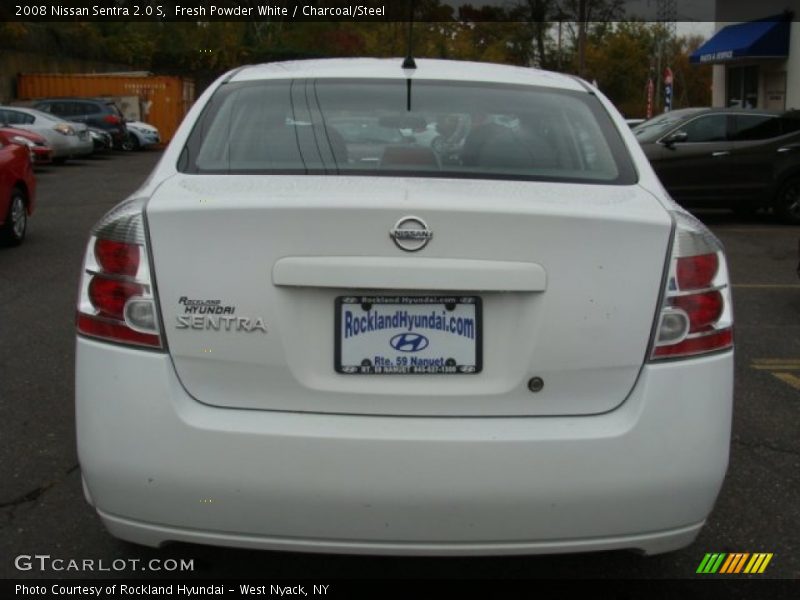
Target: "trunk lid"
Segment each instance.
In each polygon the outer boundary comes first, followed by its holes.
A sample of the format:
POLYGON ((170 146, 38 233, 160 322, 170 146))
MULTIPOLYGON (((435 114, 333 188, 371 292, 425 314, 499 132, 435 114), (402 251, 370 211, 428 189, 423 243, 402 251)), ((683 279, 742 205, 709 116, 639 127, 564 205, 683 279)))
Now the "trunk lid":
POLYGON ((147 217, 165 335, 177 374, 188 392, 200 402, 223 407, 340 414, 464 416, 577 415, 607 412, 625 401, 644 362, 657 305, 672 221, 657 200, 638 186, 387 177, 263 176, 178 175, 162 183, 147 206, 147 217), (484 365, 480 373, 452 375, 346 375, 335 371, 336 299, 343 296, 451 296, 479 296, 482 307, 481 345, 484 365), (418 252, 403 252, 389 236, 389 229, 407 215, 423 219, 435 234, 426 247, 418 252), (542 390, 532 394, 527 383, 536 376, 545 382, 542 390))

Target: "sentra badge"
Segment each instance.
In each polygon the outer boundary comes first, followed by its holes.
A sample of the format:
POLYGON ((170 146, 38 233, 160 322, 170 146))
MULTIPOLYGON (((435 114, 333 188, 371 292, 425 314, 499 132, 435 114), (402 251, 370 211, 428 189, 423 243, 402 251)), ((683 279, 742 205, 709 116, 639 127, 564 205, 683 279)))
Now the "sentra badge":
POLYGON ((268 333, 263 318, 255 318, 236 316, 236 306, 228 305, 217 299, 193 299, 186 296, 181 296, 178 302, 183 308, 184 314, 177 316, 176 328, 183 330, 189 329, 198 330, 236 332, 243 332, 248 333, 258 331, 268 333))

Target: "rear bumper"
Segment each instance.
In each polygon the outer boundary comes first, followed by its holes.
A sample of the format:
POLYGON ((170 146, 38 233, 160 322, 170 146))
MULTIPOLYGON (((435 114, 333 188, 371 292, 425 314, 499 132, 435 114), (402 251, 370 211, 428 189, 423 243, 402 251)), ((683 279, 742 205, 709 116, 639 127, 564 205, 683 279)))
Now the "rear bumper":
POLYGON ((619 409, 600 416, 531 418, 404 418, 321 415, 218 408, 195 402, 180 386, 168 356, 78 339, 77 360, 77 410, 78 450, 87 493, 109 530, 120 538, 150 545, 179 541, 286 550, 399 554, 477 554, 573 552, 625 548, 654 553, 680 548, 692 542, 713 506, 727 467, 731 420, 733 354, 646 366, 629 399, 619 409))
POLYGON ((105 134, 93 134, 91 137, 94 151, 100 151, 111 150, 113 146, 113 141, 110 135, 103 133, 105 134))
POLYGON ((151 546, 161 545, 166 540, 180 542, 244 548, 300 552, 365 554, 379 554, 403 556, 463 556, 518 555, 576 553, 621 549, 636 549, 652 555, 667 552, 688 546, 694 541, 702 527, 702 523, 674 530, 627 536, 529 542, 486 542, 474 541, 454 543, 430 542, 382 542, 358 540, 333 540, 271 537, 224 533, 163 526, 121 518, 98 511, 105 526, 116 537, 136 543, 151 546))
MULTIPOLYGON (((53 158, 56 159, 68 158, 85 154, 87 149, 87 145, 84 141, 79 139, 77 135, 71 136, 66 136, 56 133, 48 138, 53 152, 53 158)), ((88 146, 88 151, 91 152, 91 142, 88 146)))
POLYGON ((33 155, 35 165, 39 165, 48 164, 52 162, 53 152, 51 148, 35 147, 31 150, 33 155))
POLYGON ((90 136, 88 134, 85 138, 81 139, 76 136, 70 147, 69 155, 73 157, 87 156, 93 153, 94 149, 94 144, 90 136))

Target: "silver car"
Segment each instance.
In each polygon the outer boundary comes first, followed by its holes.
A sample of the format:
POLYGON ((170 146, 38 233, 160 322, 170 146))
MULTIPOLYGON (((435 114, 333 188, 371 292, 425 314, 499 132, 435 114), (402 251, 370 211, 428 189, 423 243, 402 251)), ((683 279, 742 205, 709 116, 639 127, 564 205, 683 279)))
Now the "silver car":
POLYGON ((80 157, 92 154, 94 147, 93 141, 85 124, 70 122, 50 114, 34 109, 15 106, 0 106, 0 123, 10 125, 16 128, 32 131, 45 137, 53 150, 53 162, 62 162, 67 159, 80 157))

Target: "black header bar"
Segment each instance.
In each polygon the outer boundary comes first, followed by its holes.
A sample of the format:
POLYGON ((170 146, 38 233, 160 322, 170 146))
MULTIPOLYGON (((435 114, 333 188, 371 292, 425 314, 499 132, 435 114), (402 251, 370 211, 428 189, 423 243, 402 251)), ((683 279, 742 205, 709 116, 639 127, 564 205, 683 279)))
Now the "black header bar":
MULTIPOLYGON (((442 22, 465 21, 539 21, 552 22, 577 20, 576 10, 577 2, 530 3, 518 0, 246 0, 9 0, 0 4, 0 21, 48 22, 67 21, 183 21, 192 22, 223 21, 252 21, 275 22, 308 21, 407 21, 413 4, 415 21, 442 22)), ((613 2, 587 3, 586 21, 673 21, 684 22, 745 21, 774 16, 783 10, 791 13, 798 0, 784 0, 776 12, 775 5, 765 14, 765 8, 756 2, 716 2, 712 0, 677 0, 671 13, 664 8, 668 3, 640 0, 617 0, 613 2)), ((799 11, 793 11, 792 18, 797 19, 799 11)))

